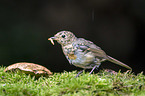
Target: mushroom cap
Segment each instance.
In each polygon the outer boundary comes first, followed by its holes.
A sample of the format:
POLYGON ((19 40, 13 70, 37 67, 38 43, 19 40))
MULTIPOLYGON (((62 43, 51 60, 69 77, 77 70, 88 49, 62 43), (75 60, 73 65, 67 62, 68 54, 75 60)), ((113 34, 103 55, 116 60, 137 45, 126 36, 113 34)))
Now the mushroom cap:
POLYGON ((4 70, 5 72, 10 71, 16 71, 17 69, 27 74, 28 74, 39 77, 41 76, 45 76, 52 75, 52 72, 45 67, 37 64, 24 62, 19 62, 21 63, 16 63, 9 66, 4 70))

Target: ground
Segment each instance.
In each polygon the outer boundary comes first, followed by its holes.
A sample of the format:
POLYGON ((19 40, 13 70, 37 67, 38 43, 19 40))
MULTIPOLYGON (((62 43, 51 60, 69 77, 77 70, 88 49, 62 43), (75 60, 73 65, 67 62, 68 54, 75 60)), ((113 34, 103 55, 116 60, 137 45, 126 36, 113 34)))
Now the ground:
POLYGON ((5 67, 0 67, 0 96, 63 96, 112 96, 145 96, 145 74, 144 76, 142 72, 136 75, 129 71, 124 72, 124 73, 105 70, 101 70, 97 73, 93 73, 90 76, 88 72, 83 72, 79 77, 75 78, 77 71, 69 72, 55 73, 52 75, 48 77, 44 77, 36 78, 32 76, 19 72, 21 71, 15 72, 4 72, 5 67))

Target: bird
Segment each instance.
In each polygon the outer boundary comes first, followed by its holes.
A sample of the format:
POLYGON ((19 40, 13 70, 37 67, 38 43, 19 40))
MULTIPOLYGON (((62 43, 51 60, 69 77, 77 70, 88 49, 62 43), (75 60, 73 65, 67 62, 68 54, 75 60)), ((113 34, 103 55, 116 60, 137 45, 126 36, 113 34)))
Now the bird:
POLYGON ((82 70, 75 76, 78 77, 83 71, 83 70, 87 69, 92 69, 89 74, 90 74, 95 70, 93 69, 98 69, 101 64, 101 62, 103 62, 107 60, 121 66, 126 68, 132 70, 132 68, 118 60, 108 55, 98 46, 92 42, 83 38, 78 38, 70 31, 61 31, 57 33, 52 37, 48 38, 48 41, 49 39, 54 46, 54 40, 58 42, 61 46, 64 54, 67 59, 68 60, 70 64, 72 64, 77 67, 83 68, 84 69, 82 70))

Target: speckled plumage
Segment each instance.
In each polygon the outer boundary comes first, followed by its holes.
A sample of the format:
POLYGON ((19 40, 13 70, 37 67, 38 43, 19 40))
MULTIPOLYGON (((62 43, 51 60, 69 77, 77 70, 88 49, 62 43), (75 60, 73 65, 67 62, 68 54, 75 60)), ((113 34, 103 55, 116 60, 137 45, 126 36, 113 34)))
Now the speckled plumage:
MULTIPOLYGON (((94 69, 99 67, 102 61, 108 60, 112 62, 127 68, 130 69, 131 69, 130 67, 123 63, 107 55, 106 54, 101 48, 97 46, 92 42, 88 40, 86 40, 82 38, 77 38, 72 32, 68 31, 60 31, 62 32, 58 32, 55 36, 54 34, 54 37, 49 38, 49 40, 56 40, 62 47, 63 52, 68 60, 70 64, 72 64, 78 67, 85 69, 92 69, 92 72, 91 70, 90 74, 92 73, 94 69)), ((79 74, 77 76, 81 73, 79 71, 79 74)))

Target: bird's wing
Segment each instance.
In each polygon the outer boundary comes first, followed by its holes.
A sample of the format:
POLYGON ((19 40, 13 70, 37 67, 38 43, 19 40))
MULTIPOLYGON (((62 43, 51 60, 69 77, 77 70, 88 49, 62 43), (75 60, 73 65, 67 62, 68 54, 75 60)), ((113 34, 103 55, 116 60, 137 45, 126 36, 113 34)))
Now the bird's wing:
POLYGON ((92 48, 90 48, 86 49, 94 53, 96 55, 94 56, 101 57, 105 57, 103 58, 107 59, 107 55, 106 54, 102 49, 92 48))
POLYGON ((110 56, 106 55, 106 54, 103 50, 99 49, 89 48, 87 48, 87 50, 91 51, 96 55, 94 56, 101 57, 102 57, 108 60, 109 61, 121 66, 131 70, 133 69, 127 65, 126 64, 119 61, 120 60, 115 59, 110 56))
POLYGON ((77 42, 79 42, 76 46, 82 50, 85 51, 91 51, 94 55, 98 57, 102 57, 106 59, 107 59, 107 56, 105 52, 99 47, 92 42, 88 40, 82 39, 84 38, 79 38, 77 42))
POLYGON ((80 49, 90 51, 98 58, 102 58, 112 62, 123 67, 127 68, 132 70, 131 67, 130 67, 127 65, 119 61, 118 60, 111 57, 106 54, 101 48, 97 46, 92 42, 87 40, 81 39, 80 40, 81 44, 80 42, 79 45, 78 45, 80 49))

